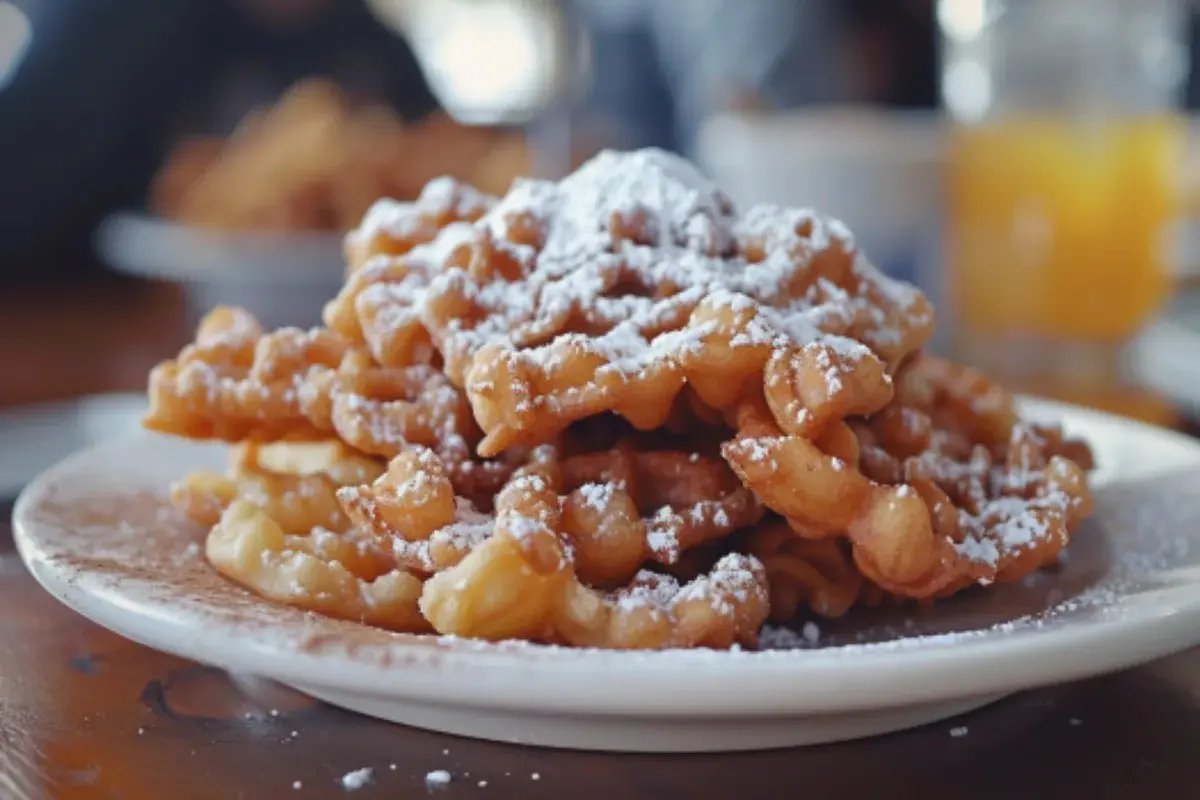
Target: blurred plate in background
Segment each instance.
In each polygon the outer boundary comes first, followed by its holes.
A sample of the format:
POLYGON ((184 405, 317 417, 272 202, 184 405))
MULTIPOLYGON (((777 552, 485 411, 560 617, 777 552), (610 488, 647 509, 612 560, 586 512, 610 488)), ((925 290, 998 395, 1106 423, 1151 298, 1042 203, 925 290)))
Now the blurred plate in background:
POLYGON ((144 394, 106 394, 53 403, 14 407, 0 410, 0 499, 13 497, 39 473, 71 453, 115 437, 119 437, 140 429, 140 420, 147 407, 147 400, 144 394))
MULTIPOLYGON (((888 275, 920 286, 939 308, 944 302, 940 249, 945 152, 944 125, 939 114, 930 112, 892 111, 854 107, 827 107, 779 112, 730 112, 713 117, 704 125, 697 139, 696 160, 741 208, 760 202, 793 207, 810 207, 844 221, 869 259, 888 275)), ((931 346, 935 350, 945 349, 948 330, 941 325, 931 346)))
POLYGON ((937 305, 941 302, 940 229, 943 203, 944 128, 939 114, 927 112, 902 112, 852 107, 832 107, 778 112, 730 112, 713 117, 704 125, 697 139, 696 158, 708 174, 743 208, 759 203, 812 208, 844 221, 872 262, 889 275, 919 285, 937 305))
POLYGON ((832 108, 771 113, 733 112, 712 118, 698 136, 696 157, 713 179, 741 206, 763 203, 814 208, 845 221, 877 265, 899 278, 918 282, 917 265, 924 249, 934 246, 942 207, 943 125, 937 113, 896 112, 851 108, 832 108))
POLYGON ((334 296, 342 283, 344 268, 341 235, 331 232, 259 232, 202 230, 147 215, 127 212, 113 215, 97 229, 96 248, 101 258, 115 269, 127 274, 181 284, 187 288, 190 311, 196 318, 217 304, 241 305, 256 314, 267 328, 294 325, 304 327, 319 324, 322 305, 334 296))

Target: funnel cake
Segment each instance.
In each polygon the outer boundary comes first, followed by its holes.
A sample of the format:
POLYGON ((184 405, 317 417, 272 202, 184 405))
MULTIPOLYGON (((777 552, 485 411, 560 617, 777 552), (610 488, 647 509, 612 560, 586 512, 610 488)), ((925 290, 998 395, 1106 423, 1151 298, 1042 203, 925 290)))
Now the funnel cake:
POLYGON ((861 256, 844 226, 815 213, 760 206, 739 218, 727 198, 685 161, 655 150, 628 155, 602 154, 560 183, 523 180, 476 222, 448 224, 433 243, 392 261, 373 263, 355 273, 325 313, 327 324, 352 341, 363 341, 382 364, 406 363, 430 343, 439 350, 452 383, 466 391, 485 436, 478 449, 484 456, 548 440, 573 421, 614 410, 642 429, 660 428, 685 383, 712 407, 726 408, 758 390, 764 364, 776 349, 840 335, 864 342, 892 366, 925 343, 932 326, 931 310, 921 293, 883 277, 861 256))
POLYGON ((172 489, 172 502, 209 531, 207 556, 220 573, 271 600, 399 630, 615 649, 752 646, 765 619, 786 623, 808 613, 831 618, 886 602, 934 602, 974 585, 1015 580, 1053 561, 1091 511, 1089 450, 1055 428, 1021 421, 1009 394, 976 372, 921 353, 932 329, 932 310, 921 292, 878 274, 840 223, 810 211, 758 206, 742 214, 686 161, 652 150, 602 154, 559 183, 524 180, 498 199, 446 178, 432 182, 414 205, 380 200, 347 241, 347 280, 317 329, 266 331, 245 311, 218 307, 203 321, 193 343, 152 372, 147 428, 235 444, 229 470, 189 475, 172 489))

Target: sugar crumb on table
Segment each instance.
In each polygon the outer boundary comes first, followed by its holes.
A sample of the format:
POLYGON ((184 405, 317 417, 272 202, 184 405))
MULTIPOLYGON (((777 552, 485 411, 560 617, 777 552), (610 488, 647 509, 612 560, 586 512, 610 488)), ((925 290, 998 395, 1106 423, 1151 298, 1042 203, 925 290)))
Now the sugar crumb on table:
POLYGON ((425 777, 425 782, 428 788, 442 788, 448 785, 451 781, 451 774, 446 770, 435 770, 427 773, 425 777))
POLYGON ((346 773, 339 779, 342 787, 348 791, 353 791, 359 789, 372 782, 373 776, 373 769, 369 767, 366 767, 346 773))

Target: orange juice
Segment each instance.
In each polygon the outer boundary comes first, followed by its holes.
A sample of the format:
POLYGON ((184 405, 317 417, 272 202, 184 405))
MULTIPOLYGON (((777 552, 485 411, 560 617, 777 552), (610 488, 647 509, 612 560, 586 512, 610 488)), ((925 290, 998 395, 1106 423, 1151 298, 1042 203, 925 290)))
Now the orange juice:
POLYGON ((995 342, 1016 339, 1034 342, 1117 345, 1129 338, 1158 308, 1169 288, 1172 231, 1178 205, 1177 177, 1183 142, 1183 127, 1172 114, 1090 121, 1034 115, 959 126, 950 135, 947 273, 951 309, 962 336, 995 342))

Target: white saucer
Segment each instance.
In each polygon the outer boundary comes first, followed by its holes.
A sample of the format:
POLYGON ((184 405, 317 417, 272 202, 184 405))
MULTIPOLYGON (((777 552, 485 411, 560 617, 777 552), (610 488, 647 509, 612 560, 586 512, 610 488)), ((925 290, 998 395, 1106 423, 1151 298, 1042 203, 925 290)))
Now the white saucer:
POLYGON ((1200 644, 1200 442, 1103 414, 1032 401, 1026 409, 1037 416, 1065 417, 1069 429, 1090 439, 1099 461, 1096 522, 1080 532, 1059 569, 1022 582, 957 598, 925 611, 866 612, 836 624, 822 624, 818 641, 772 633, 765 652, 603 652, 398 635, 263 602, 217 576, 201 558, 202 531, 182 520, 162 498, 168 480, 190 469, 223 464, 223 449, 145 435, 82 452, 45 473, 21 495, 14 515, 18 548, 36 578, 63 603, 104 626, 148 646, 246 674, 272 678, 336 705, 394 721, 479 738, 570 748, 663 752, 740 750, 826 742, 892 731, 952 716, 1024 688, 1077 679, 1137 664, 1200 644))
POLYGON ((319 323, 322 304, 337 293, 344 278, 343 237, 335 233, 315 231, 275 232, 203 230, 144 214, 127 212, 108 217, 96 232, 95 243, 99 255, 116 270, 136 276, 183 284, 187 288, 189 305, 198 314, 220 304, 241 305, 256 314, 268 329, 289 325, 309 326, 319 323))

